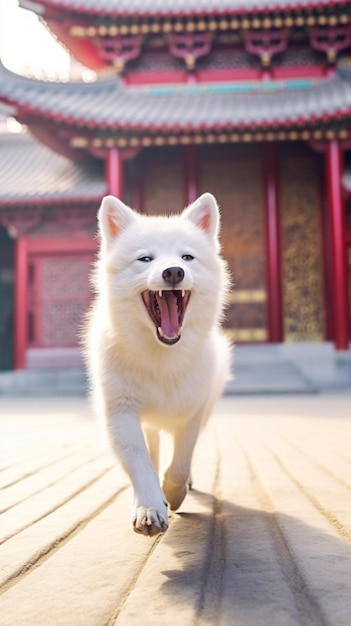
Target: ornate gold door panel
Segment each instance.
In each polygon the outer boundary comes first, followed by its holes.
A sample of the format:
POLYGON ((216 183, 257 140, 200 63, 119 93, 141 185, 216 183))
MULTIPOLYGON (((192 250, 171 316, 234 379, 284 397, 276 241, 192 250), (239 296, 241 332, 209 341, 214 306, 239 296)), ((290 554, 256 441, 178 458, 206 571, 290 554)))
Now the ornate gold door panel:
POLYGON ((262 183, 262 168, 260 158, 251 157, 246 159, 202 164, 200 171, 200 192, 209 191, 215 195, 220 205, 222 217, 222 233, 223 253, 228 262, 233 281, 230 306, 226 314, 226 327, 234 341, 264 341, 268 340, 266 308, 267 294, 266 289, 265 270, 264 218, 263 209, 264 205, 262 183))
POLYGON ((324 339, 324 316, 322 236, 322 225, 319 175, 316 161, 313 155, 309 157, 282 157, 280 167, 280 194, 282 237, 282 270, 284 341, 316 341, 324 339))

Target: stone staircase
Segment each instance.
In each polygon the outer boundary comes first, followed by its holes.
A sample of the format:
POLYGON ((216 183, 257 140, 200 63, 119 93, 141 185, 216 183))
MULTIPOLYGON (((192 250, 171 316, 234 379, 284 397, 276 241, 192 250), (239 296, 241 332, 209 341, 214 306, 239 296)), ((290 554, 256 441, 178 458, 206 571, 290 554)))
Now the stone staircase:
POLYGON ((263 393, 311 393, 326 390, 345 388, 351 388, 351 351, 337 352, 332 343, 326 343, 266 344, 258 345, 236 346, 233 350, 233 367, 234 379, 227 384, 226 392, 230 394, 263 393))
POLYGON ((66 368, 43 368, 4 372, 0 374, 0 395, 10 396, 17 395, 38 396, 85 395, 87 391, 87 379, 83 367, 70 367, 66 368))
POLYGON ((243 349, 239 347, 235 349, 233 360, 233 380, 227 385, 226 392, 231 394, 262 393, 310 393, 316 391, 315 387, 291 361, 284 358, 278 351, 271 348, 267 350, 254 347, 248 346, 243 349))

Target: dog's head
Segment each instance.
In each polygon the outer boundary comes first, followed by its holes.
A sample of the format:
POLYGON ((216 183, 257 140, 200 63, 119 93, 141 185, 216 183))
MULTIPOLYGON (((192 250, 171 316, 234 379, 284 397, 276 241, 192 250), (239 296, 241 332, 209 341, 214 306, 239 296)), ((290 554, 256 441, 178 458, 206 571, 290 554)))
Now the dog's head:
POLYGON ((179 215, 165 216, 148 216, 137 213, 113 196, 104 197, 98 216, 101 238, 100 262, 107 273, 110 300, 116 311, 116 318, 123 305, 125 317, 127 310, 130 319, 138 317, 138 324, 153 329, 159 342, 168 346, 176 344, 180 339, 184 325, 200 329, 216 323, 220 315, 227 280, 224 262, 219 256, 219 210, 215 199, 210 193, 205 193, 179 215))

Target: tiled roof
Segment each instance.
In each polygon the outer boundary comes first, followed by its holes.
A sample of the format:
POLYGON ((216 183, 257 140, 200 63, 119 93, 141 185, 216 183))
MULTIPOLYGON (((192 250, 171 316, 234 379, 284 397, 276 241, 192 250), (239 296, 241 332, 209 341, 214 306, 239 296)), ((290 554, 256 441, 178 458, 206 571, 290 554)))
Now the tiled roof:
POLYGON ((29 134, 19 134, 5 133, 0 135, 0 207, 4 206, 36 202, 71 201, 99 201, 107 191, 102 172, 98 165, 91 162, 74 163, 68 158, 58 155, 36 141, 29 134))
POLYGON ((60 83, 40 81, 19 76, 0 67, 0 101, 14 105, 16 115, 22 120, 27 115, 60 122, 76 128, 119 130, 137 132, 162 131, 166 132, 232 129, 283 127, 289 128, 311 122, 317 123, 351 115, 351 78, 349 70, 330 78, 292 81, 208 84, 195 84, 125 87, 116 76, 100 79, 93 83, 60 83))
POLYGON ((290 10, 329 7, 347 4, 346 0, 38 0, 34 3, 23 0, 19 4, 40 12, 39 7, 59 7, 69 11, 91 14, 117 16, 129 15, 142 16, 183 15, 237 13, 246 13, 263 11, 290 10))

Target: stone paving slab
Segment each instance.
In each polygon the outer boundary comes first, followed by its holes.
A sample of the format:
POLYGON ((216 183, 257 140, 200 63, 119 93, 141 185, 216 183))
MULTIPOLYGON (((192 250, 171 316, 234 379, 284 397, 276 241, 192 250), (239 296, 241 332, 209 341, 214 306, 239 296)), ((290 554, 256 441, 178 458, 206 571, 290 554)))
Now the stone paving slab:
MULTIPOLYGON (((129 522, 130 489, 125 476, 112 456, 101 447, 99 430, 84 399, 0 399, 0 626, 134 626, 138 625, 225 626, 351 626, 351 393, 337 393, 325 395, 222 398, 196 450, 193 469, 194 487, 178 512, 172 514, 168 532, 152 539, 133 534, 129 522)), ((166 465, 169 443, 165 437, 162 464, 166 465)))

